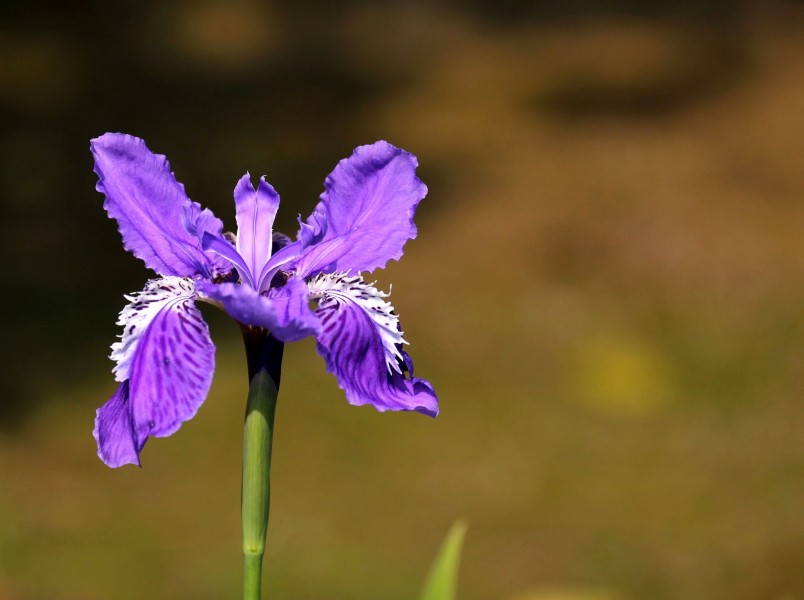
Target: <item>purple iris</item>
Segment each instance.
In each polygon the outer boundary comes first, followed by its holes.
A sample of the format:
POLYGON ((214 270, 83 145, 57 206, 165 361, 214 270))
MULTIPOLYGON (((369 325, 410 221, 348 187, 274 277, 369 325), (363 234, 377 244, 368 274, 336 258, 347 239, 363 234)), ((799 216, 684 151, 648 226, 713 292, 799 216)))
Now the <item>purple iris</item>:
POLYGON ((430 382, 413 376, 413 364, 408 354, 396 314, 383 293, 359 276, 402 256, 404 243, 416 236, 413 214, 428 189, 416 176, 416 157, 383 141, 359 147, 327 177, 322 198, 306 222, 301 222, 296 242, 272 230, 280 196, 262 177, 255 190, 247 172, 235 186, 237 235, 224 234, 222 221, 186 196, 183 185, 176 181, 164 156, 154 155, 138 137, 108 133, 90 142, 99 181, 96 188, 106 196, 104 207, 117 222, 125 247, 161 277, 149 281, 142 291, 126 297, 130 302, 121 312, 118 322, 124 329, 119 341, 112 345, 113 372, 120 385, 109 401, 97 411, 94 433, 100 458, 110 467, 140 463, 138 456, 149 436, 167 437, 195 414, 208 393, 214 370, 214 346, 195 299, 218 305, 244 327, 262 328, 284 343, 315 335, 317 349, 352 405, 370 404, 380 411, 407 410, 437 416, 439 403, 430 382))

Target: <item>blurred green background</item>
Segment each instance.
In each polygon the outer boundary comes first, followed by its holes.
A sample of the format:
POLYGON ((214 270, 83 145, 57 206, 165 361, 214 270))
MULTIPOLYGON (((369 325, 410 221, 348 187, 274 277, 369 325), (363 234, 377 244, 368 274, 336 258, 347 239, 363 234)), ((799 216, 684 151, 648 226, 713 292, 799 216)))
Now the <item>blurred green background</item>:
POLYGON ((404 600, 415 597, 440 540, 456 517, 469 521, 459 597, 465 600, 804 599, 804 368, 804 6, 801 2, 381 1, 267 3, 251 0, 4 2, 0 10, 0 190, 3 257, 0 422, 0 600, 213 599, 240 597, 239 466, 246 379, 239 331, 224 315, 204 306, 218 350, 218 368, 210 396, 199 414, 170 439, 149 441, 141 468, 108 469, 95 457, 93 413, 115 389, 108 356, 124 294, 141 289, 148 275, 140 262, 126 253, 96 194, 88 140, 108 130, 135 133, 168 158, 190 195, 234 227, 231 188, 244 171, 266 175, 284 197, 277 228, 293 235, 297 214, 309 215, 330 169, 357 145, 383 138, 416 154, 430 192, 418 212, 419 238, 408 245, 404 259, 376 275, 401 315, 418 374, 435 382, 443 412, 436 421, 414 414, 385 414, 349 406, 309 340, 287 347, 277 421, 266 597, 280 599, 404 600))

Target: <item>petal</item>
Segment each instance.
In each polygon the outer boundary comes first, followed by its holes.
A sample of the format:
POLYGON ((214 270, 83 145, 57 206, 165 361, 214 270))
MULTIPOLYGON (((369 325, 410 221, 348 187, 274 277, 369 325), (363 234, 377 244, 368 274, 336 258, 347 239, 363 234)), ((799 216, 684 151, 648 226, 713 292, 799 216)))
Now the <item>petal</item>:
POLYGON ((401 258, 406 240, 416 237, 416 229, 413 219, 416 207, 426 194, 427 188, 416 175, 417 160, 415 156, 384 141, 358 147, 350 158, 341 161, 325 182, 325 190, 318 205, 306 223, 302 223, 298 237, 305 249, 297 265, 297 272, 301 277, 318 272, 350 271, 354 272, 369 271, 384 266, 388 260, 401 258))
POLYGON ((269 287, 274 276, 282 267, 295 262, 299 255, 302 247, 301 242, 297 241, 285 245, 277 250, 271 257, 264 266, 259 276, 257 288, 261 291, 266 291, 269 287))
POLYGON ((252 275, 252 279, 256 278, 261 272, 271 255, 272 249, 272 230, 273 224, 279 204, 279 197, 274 188, 261 177, 257 189, 253 188, 247 172, 237 184, 234 193, 236 208, 236 218, 238 226, 237 239, 237 251, 244 259, 252 275))
POLYGON ((147 266, 162 275, 190 276, 201 275, 208 277, 228 269, 228 264, 218 256, 204 254, 200 244, 200 236, 206 231, 218 234, 222 231, 222 222, 188 198, 182 185, 176 181, 164 156, 153 154, 141 139, 129 135, 108 133, 91 141, 91 150, 95 158, 95 170, 99 177, 97 189, 106 196, 104 206, 109 216, 117 220, 125 248, 144 261, 147 266), (192 234, 188 227, 197 229, 192 234))
POLYGON ((214 346, 210 339, 207 325, 192 300, 173 303, 162 310, 146 331, 132 366, 130 384, 134 422, 141 438, 146 435, 164 437, 172 434, 186 421, 194 416, 207 396, 214 372, 214 346))
POLYGON ((319 332, 321 326, 318 318, 314 312, 310 310, 309 303, 310 296, 307 284, 303 279, 291 278, 284 286, 271 289, 268 296, 275 307, 277 323, 271 330, 272 334, 282 341, 287 342, 297 341, 309 335, 314 335, 319 332))
POLYGON ((192 280, 169 277, 150 281, 142 292, 131 297, 132 301, 121 313, 120 322, 125 325, 121 341, 113 345, 112 358, 118 362, 114 375, 123 382, 111 400, 98 411, 95 433, 99 448, 99 456, 110 466, 132 463, 139 464, 138 455, 149 436, 163 437, 174 433, 183 422, 194 416, 208 393, 214 369, 214 346, 209 338, 208 328, 193 301, 195 294, 192 280))
POLYGON ((95 426, 93 433, 98 446, 98 455, 105 464, 115 468, 127 464, 140 465, 139 454, 143 446, 137 446, 137 439, 131 418, 129 395, 129 382, 125 381, 119 385, 115 393, 109 401, 97 410, 95 426))
POLYGON ((214 235, 206 232, 202 237, 202 246, 204 250, 212 252, 229 262, 234 266, 244 283, 250 287, 254 288, 254 282, 249 268, 242 256, 238 252, 234 246, 221 235, 214 235))
POLYGON ((399 365, 403 358, 400 351, 403 344, 407 344, 400 329, 399 320, 391 304, 383 300, 390 295, 377 289, 371 284, 365 283, 360 276, 350 276, 344 272, 334 274, 320 274, 308 282, 308 288, 313 299, 320 299, 319 308, 322 309, 331 304, 353 303, 364 311, 371 319, 376 329, 379 341, 383 350, 385 362, 389 371, 403 372, 399 365))
POLYGON ((307 306, 308 296, 306 286, 293 285, 283 292, 277 291, 274 298, 270 298, 257 292, 249 286, 231 283, 213 284, 206 282, 199 282, 196 288, 204 298, 220 305, 233 318, 241 324, 259 327, 269 330, 279 341, 288 342, 295 341, 318 332, 320 326, 317 319, 307 306))
POLYGON ((148 281, 144 290, 125 296, 129 302, 120 313, 116 324, 123 327, 123 331, 118 342, 113 343, 110 358, 117 363, 113 370, 117 381, 124 382, 131 378, 131 366, 137 353, 139 345, 147 330, 160 313, 174 302, 186 302, 191 300, 195 294, 193 280, 173 276, 148 281))
POLYGON ((322 328, 317 337, 317 350, 325 359, 327 370, 335 375, 349 402, 354 405, 370 404, 380 411, 393 410, 415 411, 431 416, 438 415, 438 401, 430 382, 412 376, 412 362, 401 348, 404 341, 398 327, 398 320, 390 304, 382 300, 386 295, 357 278, 340 275, 319 276, 310 283, 311 292, 321 297, 317 313, 321 320, 322 328))

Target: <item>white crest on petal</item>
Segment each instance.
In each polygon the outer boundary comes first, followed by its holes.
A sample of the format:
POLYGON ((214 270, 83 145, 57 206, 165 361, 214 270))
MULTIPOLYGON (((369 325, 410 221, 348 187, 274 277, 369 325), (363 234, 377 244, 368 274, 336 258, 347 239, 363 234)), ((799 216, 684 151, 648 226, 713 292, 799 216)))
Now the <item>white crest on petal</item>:
POLYGON ((116 324, 123 326, 123 333, 119 335, 120 341, 113 343, 110 358, 117 363, 113 370, 116 380, 122 382, 129 379, 130 367, 140 339, 158 313, 164 309, 192 300, 196 294, 193 279, 174 276, 169 276, 158 279, 149 280, 142 291, 124 296, 129 302, 120 313, 116 324))
POLYGON ((346 273, 334 273, 332 274, 319 274, 307 282, 312 299, 319 299, 319 306, 324 307, 331 303, 342 304, 347 301, 356 304, 369 316, 377 328, 385 353, 385 359, 389 372, 394 371, 401 374, 399 362, 403 360, 398 344, 409 344, 404 340, 397 316, 392 305, 383 299, 391 295, 374 287, 375 282, 367 283, 359 276, 350 276, 346 273))

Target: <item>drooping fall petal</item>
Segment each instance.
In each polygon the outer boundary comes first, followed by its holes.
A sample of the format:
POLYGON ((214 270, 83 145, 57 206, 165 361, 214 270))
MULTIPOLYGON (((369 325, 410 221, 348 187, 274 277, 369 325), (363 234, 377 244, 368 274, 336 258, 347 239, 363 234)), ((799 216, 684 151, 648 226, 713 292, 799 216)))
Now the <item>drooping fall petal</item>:
POLYGON ((321 330, 317 337, 317 350, 325 360, 328 371, 335 375, 349 402, 354 405, 370 404, 380 411, 392 410, 415 411, 432 416, 438 415, 438 401, 432 386, 428 381, 412 376, 412 362, 401 348, 404 341, 391 305, 383 300, 385 295, 356 277, 335 276, 323 276, 310 283, 311 292, 322 295, 316 313, 321 321, 321 330))
POLYGON ((142 292, 130 297, 132 301, 121 313, 120 322, 125 328, 120 341, 113 346, 112 358, 117 361, 116 376, 122 383, 113 397, 97 413, 95 433, 100 457, 110 466, 132 463, 139 464, 139 453, 149 436, 163 437, 175 433, 183 422, 193 417, 207 396, 214 370, 214 346, 210 340, 207 326, 194 303, 195 292, 192 280, 175 277, 151 280, 142 292))

